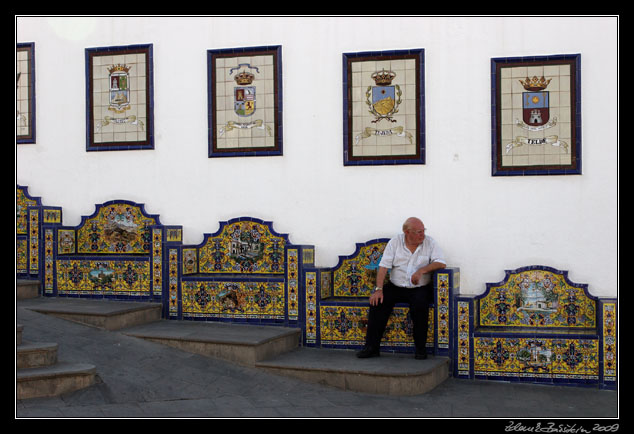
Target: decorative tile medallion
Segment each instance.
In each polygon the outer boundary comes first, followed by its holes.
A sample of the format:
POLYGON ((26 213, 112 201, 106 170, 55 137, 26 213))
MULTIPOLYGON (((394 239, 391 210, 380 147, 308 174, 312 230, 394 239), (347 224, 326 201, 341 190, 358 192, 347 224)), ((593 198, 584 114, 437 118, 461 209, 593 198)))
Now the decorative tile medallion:
POLYGON ((503 58, 494 58, 491 62, 493 147, 492 152, 492 175, 532 175, 581 174, 581 135, 580 54, 564 55, 503 58))
POLYGON ((233 273, 284 274, 284 250, 286 242, 285 237, 274 234, 268 224, 251 220, 238 220, 223 225, 218 234, 208 237, 204 244, 199 250, 199 273, 233 273))
MULTIPOLYGON (((146 254, 150 253, 152 242, 151 226, 158 223, 156 218, 145 216, 141 206, 125 202, 118 202, 111 204, 105 204, 98 209, 95 216, 87 219, 77 231, 77 253, 95 253, 122 254, 141 253, 146 254)), ((64 245, 65 241, 64 231, 59 231, 59 244, 64 245)))
POLYGON ((593 328, 597 327, 596 320, 597 308, 595 300, 586 294, 587 285, 574 285, 566 279, 566 275, 555 270, 542 268, 544 269, 530 269, 507 275, 507 279, 499 284, 487 284, 488 292, 479 302, 479 326, 488 327, 492 326, 515 327, 568 328, 572 329, 593 328))
POLYGON ((413 164, 425 164, 425 126, 424 49, 373 52, 343 53, 344 135, 344 165, 413 164))
POLYGON ((153 65, 152 44, 138 45, 95 48, 89 48, 85 50, 86 63, 87 151, 154 149, 153 86, 153 65))
POLYGON ((208 50, 208 79, 209 157, 250 156, 261 156, 282 155, 282 79, 281 46, 267 46, 212 50, 208 50))

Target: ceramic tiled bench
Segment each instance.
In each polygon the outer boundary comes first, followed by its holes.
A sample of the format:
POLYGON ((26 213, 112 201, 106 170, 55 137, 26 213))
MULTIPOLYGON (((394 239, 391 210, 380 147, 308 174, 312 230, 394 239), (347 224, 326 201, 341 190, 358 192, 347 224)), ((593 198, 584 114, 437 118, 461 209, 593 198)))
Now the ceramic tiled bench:
MULTIPOLYGON (((94 214, 82 217, 78 227, 62 226, 62 208, 43 205, 40 198, 29 195, 27 187, 16 186, 16 278, 40 281, 44 296, 108 298, 162 302, 163 318, 182 320, 224 321, 302 328, 302 344, 306 346, 357 350, 364 344, 369 296, 375 284, 377 267, 388 239, 376 239, 357 244, 352 255, 341 256, 335 267, 315 267, 313 245, 292 245, 288 235, 276 233, 272 223, 251 217, 242 217, 223 222, 215 234, 206 234, 199 245, 183 245, 183 227, 161 225, 158 215, 147 214, 143 204, 122 200, 115 200, 97 205, 94 214)), ((430 325, 427 345, 430 353, 451 358, 453 377, 596 386, 616 389, 617 377, 617 299, 590 295, 586 284, 571 283, 566 272, 543 266, 530 266, 507 271, 503 281, 486 285, 486 292, 480 296, 459 294, 460 269, 456 268, 439 269, 433 273, 434 302, 430 309, 430 325)), ((410 352, 414 350, 407 305, 397 305, 383 340, 383 351, 410 352)))
POLYGON ((215 234, 205 234, 202 244, 167 247, 170 264, 174 261, 179 262, 174 271, 178 274, 179 287, 170 287, 168 316, 175 319, 230 321, 274 325, 297 326, 303 322, 301 280, 304 265, 314 265, 314 247, 290 244, 288 235, 275 232, 272 222, 267 222, 251 217, 242 217, 220 223, 220 229, 215 234))
MULTIPOLYGON (((338 264, 331 268, 307 269, 306 274, 307 313, 306 342, 310 345, 332 348, 351 349, 361 348, 364 344, 369 306, 368 299, 375 285, 378 265, 388 239, 376 239, 357 244, 353 254, 346 256, 340 256, 338 264)), ((449 308, 452 294, 459 286, 459 268, 444 268, 433 273, 434 295, 434 302, 430 309, 430 320, 427 346, 429 351, 437 355, 449 355, 452 330, 451 312, 449 308)), ((408 316, 409 309, 406 304, 397 304, 388 324, 382 345, 382 351, 405 352, 414 352, 414 346, 411 330, 411 322, 408 316)))
POLYGON ((544 266, 530 266, 507 271, 503 281, 496 283, 487 283, 486 293, 478 296, 460 296, 455 298, 456 357, 454 363, 454 377, 563 384, 596 385, 608 388, 615 387, 616 380, 616 299, 591 296, 588 292, 586 284, 577 284, 568 279, 567 272, 544 266))
POLYGON ((42 224, 44 245, 43 252, 43 295, 120 299, 127 300, 160 301, 162 297, 163 276, 162 263, 162 240, 165 227, 161 225, 158 215, 150 215, 145 212, 144 205, 125 200, 113 200, 96 206, 95 212, 89 216, 83 216, 80 224, 75 227, 63 226, 60 220, 54 223, 46 222, 42 224))

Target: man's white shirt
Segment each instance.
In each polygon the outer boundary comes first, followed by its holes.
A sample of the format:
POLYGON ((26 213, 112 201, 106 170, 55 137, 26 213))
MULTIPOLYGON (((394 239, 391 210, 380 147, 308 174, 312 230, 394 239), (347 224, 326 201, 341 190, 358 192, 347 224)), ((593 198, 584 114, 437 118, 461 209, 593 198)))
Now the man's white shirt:
POLYGON ((412 275, 419 269, 433 262, 440 262, 446 265, 443 253, 441 249, 432 237, 426 236, 413 253, 405 246, 405 234, 403 233, 391 239, 386 246, 381 260, 379 266, 390 269, 390 281, 397 286, 410 288, 423 286, 428 284, 432 276, 428 273, 424 274, 418 284, 414 285, 411 281, 412 275))

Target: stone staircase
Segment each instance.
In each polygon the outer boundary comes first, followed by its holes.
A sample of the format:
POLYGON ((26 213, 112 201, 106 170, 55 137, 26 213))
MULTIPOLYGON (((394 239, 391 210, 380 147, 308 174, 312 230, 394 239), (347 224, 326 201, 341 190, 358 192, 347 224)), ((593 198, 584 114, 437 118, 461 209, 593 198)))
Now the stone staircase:
MULTIPOLYGON (((16 324, 16 399, 24 399, 55 396, 87 387, 95 383, 96 377, 96 366, 83 363, 75 363, 58 360, 58 343, 30 342, 24 341, 22 337, 24 328, 21 324, 16 324)), ((22 300, 35 298, 39 296, 39 283, 30 281, 16 282, 16 298, 22 300)))
POLYGON ((165 320, 160 318, 160 306, 155 303, 125 302, 106 300, 40 297, 21 301, 21 305, 33 311, 155 342, 174 347, 184 351, 223 360, 280 375, 290 376, 304 381, 322 384, 352 391, 389 395, 415 395, 428 392, 448 378, 449 374, 449 359, 445 357, 431 357, 426 360, 415 360, 411 354, 382 354, 379 358, 357 359, 353 351, 301 347, 301 330, 294 328, 202 321, 185 321, 165 320))

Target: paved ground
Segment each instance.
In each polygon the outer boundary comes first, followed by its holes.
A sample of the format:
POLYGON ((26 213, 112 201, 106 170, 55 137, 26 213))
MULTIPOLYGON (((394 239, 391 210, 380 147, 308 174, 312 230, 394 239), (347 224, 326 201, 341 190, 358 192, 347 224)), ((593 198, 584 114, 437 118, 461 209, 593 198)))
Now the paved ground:
MULTIPOLYGON (((257 418, 496 418, 501 428, 509 428, 509 419, 538 418, 523 423, 523 429, 553 418, 570 418, 590 432, 595 422, 585 418, 618 418, 618 392, 576 387, 558 387, 485 381, 448 380, 427 394, 407 397, 378 396, 346 391, 270 374, 258 370, 192 354, 113 331, 105 331, 27 310, 18 301, 16 309, 17 322, 24 325, 23 340, 59 343, 59 360, 95 364, 98 375, 97 385, 60 397, 15 401, 16 418, 257 418)), ((611 425, 619 420, 608 419, 600 422, 604 425, 611 425)))

